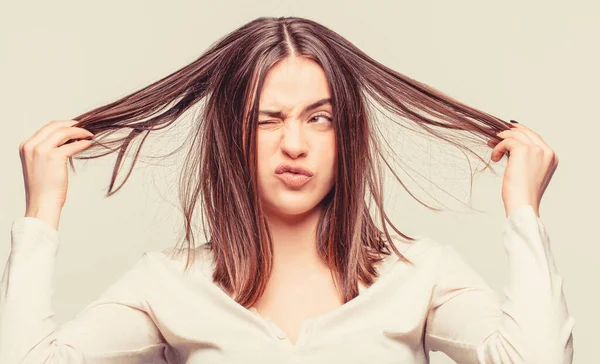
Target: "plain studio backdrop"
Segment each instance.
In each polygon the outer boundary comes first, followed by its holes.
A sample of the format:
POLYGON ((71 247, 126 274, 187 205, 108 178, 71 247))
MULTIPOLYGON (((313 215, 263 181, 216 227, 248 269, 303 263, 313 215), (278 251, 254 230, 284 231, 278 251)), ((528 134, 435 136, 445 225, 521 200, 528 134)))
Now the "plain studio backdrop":
MULTIPOLYGON (((600 223, 599 165, 596 155, 600 130, 598 112, 600 5, 594 1, 418 1, 277 1, 232 1, 109 1, 97 2, 63 1, 3 2, 0 12, 0 97, 2 101, 0 227, 3 232, 0 258, 4 265, 10 250, 10 228, 13 220, 25 214, 25 197, 18 145, 50 120, 71 118, 140 89, 196 59, 214 41, 243 24, 260 16, 299 16, 315 20, 341 34, 378 61, 470 105, 506 120, 516 119, 540 134, 560 158, 559 166, 542 200, 539 213, 548 231, 569 309, 575 318, 574 338, 575 364, 596 362, 595 344, 600 324, 598 305, 600 239, 596 230, 600 223)), ((181 223, 176 192, 177 159, 140 161, 124 188, 111 198, 105 198, 115 155, 86 162, 76 160, 77 174, 70 173, 68 197, 59 226, 60 246, 57 260, 53 301, 58 324, 68 321, 131 267, 144 251, 172 246, 181 223)), ((425 209, 389 178, 385 200, 393 222, 405 233, 427 235, 453 245, 501 296, 507 277, 506 259, 500 236, 506 219, 501 199, 501 179, 507 160, 494 164, 499 176, 484 171, 473 180, 472 205, 483 212, 472 211, 423 179, 409 186, 421 199, 449 210, 439 213, 425 209), (436 204, 434 197, 445 205, 436 204)), ((461 155, 451 158, 438 141, 424 148, 408 133, 394 137, 396 154, 463 202, 468 204, 469 166, 461 155)), ((146 141, 143 156, 162 151, 185 132, 185 128, 146 141)), ((451 363, 444 354, 432 353, 432 363, 451 363)))

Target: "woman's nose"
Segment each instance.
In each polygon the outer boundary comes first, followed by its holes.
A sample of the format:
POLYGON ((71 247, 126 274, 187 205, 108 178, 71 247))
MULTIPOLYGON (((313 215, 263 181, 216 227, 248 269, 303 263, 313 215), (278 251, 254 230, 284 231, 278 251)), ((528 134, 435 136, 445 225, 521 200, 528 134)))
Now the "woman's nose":
POLYGON ((293 125, 285 126, 283 129, 283 133, 281 141, 281 149, 292 157, 296 157, 300 154, 306 152, 306 142, 301 126, 295 125, 293 123, 289 123, 293 125))

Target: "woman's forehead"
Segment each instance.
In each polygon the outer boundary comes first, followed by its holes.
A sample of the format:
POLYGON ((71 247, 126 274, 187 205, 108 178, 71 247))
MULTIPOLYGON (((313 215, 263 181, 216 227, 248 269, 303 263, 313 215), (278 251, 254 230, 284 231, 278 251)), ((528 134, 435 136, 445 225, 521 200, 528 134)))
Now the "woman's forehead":
POLYGON ((317 100, 330 97, 329 84, 323 69, 314 61, 290 61, 283 63, 277 63, 267 74, 261 91, 259 97, 259 104, 260 108, 275 109, 285 111, 290 111, 296 108, 302 109, 317 100))

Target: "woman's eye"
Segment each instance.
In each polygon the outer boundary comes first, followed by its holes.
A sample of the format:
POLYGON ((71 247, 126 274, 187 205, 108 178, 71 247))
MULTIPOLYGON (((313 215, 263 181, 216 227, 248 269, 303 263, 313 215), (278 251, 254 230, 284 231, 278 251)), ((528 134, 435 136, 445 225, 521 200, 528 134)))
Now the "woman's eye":
MULTIPOLYGON (((316 115, 311 118, 310 121, 313 121, 320 118, 325 119, 329 122, 332 122, 332 118, 326 115, 320 114, 322 115, 316 115)), ((271 124, 275 124, 275 122, 271 121, 261 121, 257 123, 258 125, 271 124)))
POLYGON ((322 118, 328 120, 330 123, 332 120, 333 119, 328 116, 323 114, 319 114, 321 115, 316 115, 311 118, 310 120, 319 119, 317 118, 322 118))

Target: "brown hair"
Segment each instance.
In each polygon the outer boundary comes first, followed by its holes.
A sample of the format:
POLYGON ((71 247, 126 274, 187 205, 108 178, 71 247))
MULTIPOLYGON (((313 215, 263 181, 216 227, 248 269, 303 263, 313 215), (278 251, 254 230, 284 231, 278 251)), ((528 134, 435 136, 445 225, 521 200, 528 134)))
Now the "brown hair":
MULTIPOLYGON (((338 161, 334 186, 322 202, 324 208, 317 230, 318 252, 331 270, 345 303, 357 296, 359 280, 370 286, 378 275, 374 265, 391 252, 385 242, 393 240, 385 224, 408 241, 416 240, 398 231, 384 211, 381 160, 391 169, 396 180, 408 191, 405 185, 384 158, 374 111, 370 107, 382 106, 396 118, 410 122, 435 137, 473 154, 489 167, 488 163, 466 146, 467 140, 481 146, 487 139, 499 139, 495 133, 511 128, 505 121, 461 103, 426 85, 397 72, 371 58, 339 34, 311 20, 295 17, 260 17, 242 26, 213 43, 198 59, 168 76, 116 101, 89 111, 75 118, 77 125, 95 134, 96 143, 88 149, 72 158, 92 159, 119 151, 106 197, 118 191, 128 179, 149 133, 168 127, 190 108, 202 101, 201 111, 188 135, 191 143, 181 170, 179 196, 183 209, 185 235, 178 245, 187 242, 188 250, 186 270, 194 257, 194 239, 192 217, 198 200, 201 195, 202 225, 208 224, 209 241, 205 228, 204 235, 213 254, 215 267, 212 280, 243 306, 250 307, 262 295, 271 272, 272 256, 271 234, 257 194, 255 122, 257 118, 258 98, 266 73, 274 63, 289 55, 309 57, 322 67, 330 84, 338 161), (114 188, 124 158, 134 139, 139 137, 141 141, 135 151, 135 157, 123 182, 114 188), (370 204, 365 199, 366 187, 377 207, 381 225, 377 227, 369 211, 370 204), (104 143, 100 140, 122 129, 129 131, 125 136, 104 143), (462 132, 460 143, 446 136, 452 130, 462 132)), ((406 258, 391 244, 392 250, 401 258, 406 258)), ((436 209, 416 199, 427 208, 436 209)))

